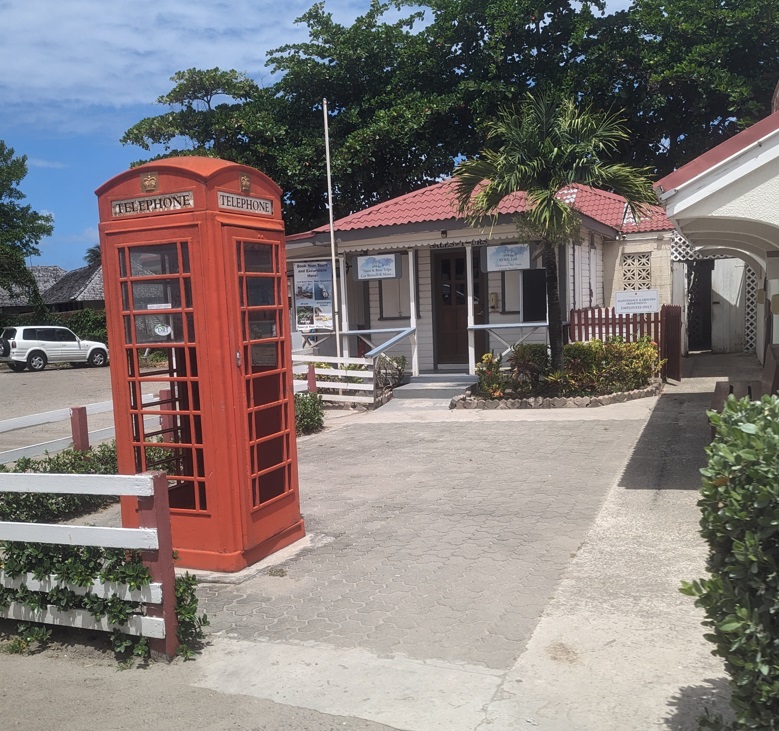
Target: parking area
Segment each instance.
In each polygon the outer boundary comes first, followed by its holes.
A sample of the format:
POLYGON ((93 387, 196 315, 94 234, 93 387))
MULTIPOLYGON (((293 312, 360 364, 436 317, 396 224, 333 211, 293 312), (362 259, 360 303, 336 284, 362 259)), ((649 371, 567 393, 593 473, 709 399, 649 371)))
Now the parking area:
POLYGON ((43 371, 37 372, 24 371, 16 374, 4 367, 0 369, 0 420, 107 400, 111 400, 111 389, 110 372, 109 368, 76 368, 66 367, 56 368, 50 367, 43 371))

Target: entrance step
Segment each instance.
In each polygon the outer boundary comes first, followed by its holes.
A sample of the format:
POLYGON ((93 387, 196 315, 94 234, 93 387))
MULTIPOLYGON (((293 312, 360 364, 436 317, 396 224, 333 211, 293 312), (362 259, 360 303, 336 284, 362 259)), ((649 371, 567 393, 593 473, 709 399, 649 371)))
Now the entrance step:
POLYGON ((411 378, 410 382, 393 390, 393 399, 406 399, 410 398, 429 399, 449 399, 463 394, 468 387, 476 382, 476 377, 459 373, 438 373, 434 374, 426 374, 411 378))

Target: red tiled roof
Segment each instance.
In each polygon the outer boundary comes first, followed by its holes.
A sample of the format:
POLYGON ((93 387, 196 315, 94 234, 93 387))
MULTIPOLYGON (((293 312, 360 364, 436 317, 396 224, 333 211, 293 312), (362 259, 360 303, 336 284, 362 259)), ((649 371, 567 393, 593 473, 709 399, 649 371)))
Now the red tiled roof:
POLYGON ((658 192, 669 192, 681 186, 732 156, 741 152, 752 144, 779 130, 779 110, 744 130, 731 138, 726 140, 660 180, 654 186, 658 192))
MULTIPOLYGON (((443 181, 368 208, 335 221, 334 225, 335 231, 342 232, 409 224, 461 219, 457 212, 453 179, 443 181)), ((638 225, 625 219, 626 200, 619 195, 581 185, 575 185, 560 194, 580 213, 616 230, 625 233, 674 229, 660 206, 651 206, 648 217, 642 219, 638 225)), ((519 192, 504 199, 498 207, 498 213, 509 215, 527 210, 527 201, 525 193, 519 192)), ((307 232, 288 236, 287 240, 293 241, 306 239, 315 234, 329 231, 329 225, 324 225, 307 232)))

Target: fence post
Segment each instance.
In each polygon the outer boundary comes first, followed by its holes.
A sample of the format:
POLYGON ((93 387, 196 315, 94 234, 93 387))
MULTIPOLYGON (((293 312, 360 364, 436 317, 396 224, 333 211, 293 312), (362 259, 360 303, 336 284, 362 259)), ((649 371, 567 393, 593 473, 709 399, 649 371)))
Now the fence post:
POLYGON ((317 393, 316 376, 314 363, 308 363, 307 380, 307 388, 310 393, 317 393))
MULTIPOLYGON (((160 418, 161 431, 166 433, 165 441, 170 442, 174 441, 175 429, 175 417, 170 414, 163 414, 160 418)), ((172 393, 171 389, 161 389, 158 394, 158 399, 161 409, 173 410, 173 404, 171 403, 172 393)))
POLYGON ((73 449, 79 451, 88 451, 90 447, 89 443, 88 424, 86 409, 83 405, 70 408, 71 429, 73 441, 73 449))
POLYGON ((152 582, 159 582, 162 586, 162 601, 160 605, 147 605, 147 616, 163 617, 165 624, 165 639, 150 639, 149 644, 152 652, 162 654, 170 659, 174 657, 178 647, 174 566, 168 491, 168 481, 166 475, 160 472, 145 473, 153 478, 153 496, 139 497, 138 502, 139 527, 156 529, 158 538, 158 551, 144 552, 144 560, 149 566, 152 582))

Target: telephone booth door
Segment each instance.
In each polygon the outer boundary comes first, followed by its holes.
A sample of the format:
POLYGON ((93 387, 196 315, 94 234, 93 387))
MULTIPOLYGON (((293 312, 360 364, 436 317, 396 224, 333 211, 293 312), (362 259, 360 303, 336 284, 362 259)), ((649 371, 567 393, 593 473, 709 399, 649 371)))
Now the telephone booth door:
POLYGON ((230 280, 228 310, 228 317, 241 325, 234 330, 236 409, 235 433, 244 449, 240 478, 244 503, 244 531, 249 544, 268 535, 269 526, 281 528, 287 520, 284 514, 290 502, 290 487, 297 484, 297 462, 292 384, 290 380, 291 359, 283 237, 266 235, 258 242, 256 233, 233 227, 224 227, 223 238, 228 257, 225 276, 230 280))

